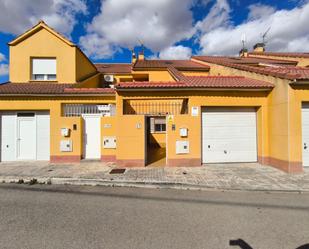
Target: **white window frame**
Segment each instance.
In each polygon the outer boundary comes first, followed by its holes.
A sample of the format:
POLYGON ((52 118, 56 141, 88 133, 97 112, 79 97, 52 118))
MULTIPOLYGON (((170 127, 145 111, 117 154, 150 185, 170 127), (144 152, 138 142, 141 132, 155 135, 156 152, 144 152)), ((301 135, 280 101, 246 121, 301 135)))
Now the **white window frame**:
POLYGON ((32 57, 31 60, 31 80, 36 81, 57 81, 57 61, 56 57, 48 57, 50 58, 44 57, 32 57), (41 62, 39 61, 40 59, 42 64, 45 59, 47 61, 44 63, 48 65, 42 65, 42 67, 38 66, 37 64, 41 62), (49 66, 48 63, 50 63, 53 68, 49 71, 48 66, 49 66), (37 77, 40 77, 40 79, 37 79, 37 77), (34 61, 37 60, 36 62, 34 61))
POLYGON ((150 120, 150 129, 151 133, 166 133, 166 117, 162 116, 164 117, 151 117, 150 120), (161 128, 160 130, 156 130, 156 125, 160 125, 161 128), (163 127, 164 124, 165 126, 165 130, 162 129, 163 127))

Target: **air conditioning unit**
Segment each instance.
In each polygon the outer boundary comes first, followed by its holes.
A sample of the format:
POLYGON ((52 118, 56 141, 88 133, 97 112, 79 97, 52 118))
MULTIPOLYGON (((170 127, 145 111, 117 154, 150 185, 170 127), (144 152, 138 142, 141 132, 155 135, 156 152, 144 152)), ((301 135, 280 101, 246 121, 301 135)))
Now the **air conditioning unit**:
POLYGON ((110 83, 114 82, 114 76, 112 75, 104 75, 104 80, 107 82, 112 82, 110 83))

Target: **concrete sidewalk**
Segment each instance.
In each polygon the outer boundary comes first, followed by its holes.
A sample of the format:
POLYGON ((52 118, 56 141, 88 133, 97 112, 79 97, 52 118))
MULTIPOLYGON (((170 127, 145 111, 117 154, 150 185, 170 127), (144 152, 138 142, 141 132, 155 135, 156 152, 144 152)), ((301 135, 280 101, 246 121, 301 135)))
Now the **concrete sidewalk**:
POLYGON ((63 184, 90 185, 118 186, 139 187, 173 188, 190 189, 211 189, 234 190, 276 191, 289 191, 302 192, 309 191, 309 171, 307 168, 303 174, 288 174, 268 166, 263 166, 256 163, 230 164, 219 164, 188 168, 129 168, 122 174, 110 174, 110 171, 116 166, 113 164, 105 164, 101 162, 84 162, 77 164, 51 164, 47 162, 17 162, 13 163, 0 163, 0 182, 19 182, 21 179, 28 183, 31 179, 35 179, 40 183, 63 184))

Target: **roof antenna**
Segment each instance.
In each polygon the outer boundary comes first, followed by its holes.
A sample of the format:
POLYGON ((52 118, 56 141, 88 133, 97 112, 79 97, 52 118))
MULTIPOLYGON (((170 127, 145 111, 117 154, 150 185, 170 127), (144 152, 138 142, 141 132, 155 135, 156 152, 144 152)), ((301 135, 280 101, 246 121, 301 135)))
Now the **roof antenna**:
POLYGON ((247 49, 245 48, 246 40, 246 35, 244 34, 242 34, 241 38, 242 46, 242 50, 243 50, 247 49))
POLYGON ((262 36, 262 41, 265 46, 266 43, 266 37, 271 28, 271 25, 262 36))
POLYGON ((142 51, 141 50, 142 54, 144 54, 144 51, 145 47, 143 41, 141 39, 137 38, 137 39, 140 44, 142 51))
POLYGON ((244 34, 242 34, 241 38, 242 48, 239 53, 239 56, 242 57, 247 57, 248 55, 248 49, 246 47, 246 35, 244 34))

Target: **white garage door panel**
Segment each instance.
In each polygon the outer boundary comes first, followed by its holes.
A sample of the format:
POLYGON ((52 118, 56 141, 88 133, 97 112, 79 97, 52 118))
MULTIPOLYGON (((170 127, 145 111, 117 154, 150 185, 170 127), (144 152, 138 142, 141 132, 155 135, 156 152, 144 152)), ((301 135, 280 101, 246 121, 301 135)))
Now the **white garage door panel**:
POLYGON ((50 158, 50 117, 48 112, 37 113, 37 160, 49 160, 50 158))
POLYGON ((1 112, 1 161, 31 160, 49 160, 50 156, 50 119, 49 112, 37 111, 19 112, 13 111, 15 112, 1 112))
POLYGON ((251 129, 245 129, 237 127, 236 129, 231 128, 231 127, 228 129, 225 128, 227 127, 209 128, 206 127, 204 130, 205 131, 204 135, 209 139, 222 139, 226 140, 227 139, 242 138, 246 138, 249 136, 251 136, 252 130, 253 129, 255 129, 255 127, 251 127, 251 129))
POLYGON ((12 161, 16 160, 16 115, 13 113, 6 113, 1 115, 1 131, 2 129, 1 136, 1 161, 12 161))
POLYGON ((202 115, 203 143, 203 162, 206 163, 233 162, 253 162, 257 161, 256 129, 256 113, 254 108, 242 108, 244 109, 236 108, 209 108, 204 110, 202 115))

